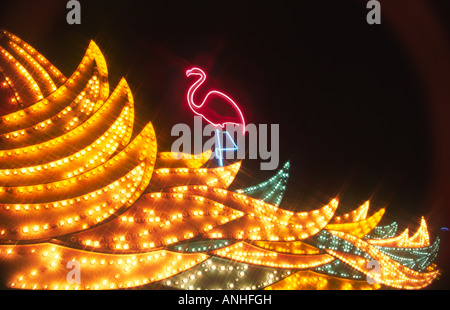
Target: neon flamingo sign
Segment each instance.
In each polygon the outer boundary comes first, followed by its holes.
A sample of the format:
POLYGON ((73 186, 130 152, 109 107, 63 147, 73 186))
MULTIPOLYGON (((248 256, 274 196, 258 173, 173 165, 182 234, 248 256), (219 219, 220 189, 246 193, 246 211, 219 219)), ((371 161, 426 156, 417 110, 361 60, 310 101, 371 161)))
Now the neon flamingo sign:
MULTIPOLYGON (((196 104, 194 98, 195 93, 206 80, 206 75, 204 71, 196 67, 194 67, 186 71, 186 76, 189 77, 195 75, 200 77, 192 84, 187 93, 187 101, 189 106, 194 113, 202 117, 207 122, 216 127, 220 127, 223 129, 227 124, 241 126, 242 130, 242 135, 245 135, 245 120, 242 112, 234 100, 222 92, 216 90, 212 90, 207 93, 200 104, 196 104), (217 111, 217 106, 213 106, 213 101, 219 101, 222 106, 225 105, 228 109, 232 111, 231 114, 224 115, 219 111, 217 111)), ((221 145, 219 135, 220 131, 216 129, 216 156, 221 167, 223 164, 221 153, 223 151, 235 150, 238 148, 229 134, 224 130, 225 137, 232 140, 234 147, 224 149, 221 145)))

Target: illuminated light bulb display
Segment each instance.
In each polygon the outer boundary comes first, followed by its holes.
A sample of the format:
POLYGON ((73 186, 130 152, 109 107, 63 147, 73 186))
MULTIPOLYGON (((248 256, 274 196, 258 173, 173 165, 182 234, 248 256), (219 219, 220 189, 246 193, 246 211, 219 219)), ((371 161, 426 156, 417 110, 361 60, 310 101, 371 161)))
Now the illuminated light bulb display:
POLYGON ((363 251, 359 248, 350 242, 330 233, 329 231, 324 230, 306 241, 313 243, 320 249, 325 251, 328 249, 335 250, 339 250, 344 252, 348 252, 368 259, 372 258, 369 254, 363 251))
MULTIPOLYGON (((381 272, 378 280, 383 284, 396 288, 403 289, 409 289, 426 287, 428 285, 439 275, 439 271, 437 270, 421 273, 413 270, 395 261, 375 247, 365 241, 345 233, 332 231, 331 233, 351 243, 369 255, 375 260, 379 262, 381 266, 381 272)), ((327 249, 326 252, 335 257, 350 265, 355 269, 367 275, 372 269, 367 267, 368 260, 352 254, 334 250, 327 249)))
POLYGON ((197 169, 203 166, 210 158, 212 154, 212 150, 208 150, 201 154, 197 155, 193 155, 184 153, 168 152, 162 152, 158 153, 158 159, 156 163, 157 168, 161 167, 190 168, 197 169))
POLYGON ((151 123, 134 133, 134 99, 126 80, 122 78, 110 93, 106 61, 98 46, 91 41, 76 71, 68 79, 43 56, 15 35, 3 30, 0 34, 0 49, 1 95, 8 94, 4 103, 11 111, 0 116, 0 257, 6 286, 15 289, 115 289, 138 288, 215 289, 376 289, 385 288, 418 289, 428 286, 440 273, 433 263, 439 249, 439 238, 432 243, 424 217, 416 233, 410 237, 408 229, 396 237, 397 225, 377 226, 386 210, 382 209, 369 216, 369 201, 347 214, 339 215, 337 198, 314 210, 295 212, 283 208, 282 199, 287 185, 289 161, 268 181, 242 189, 231 189, 243 162, 236 162, 223 167, 206 168, 213 151, 196 155, 158 151, 155 131, 151 123), (371 270, 366 265, 372 259, 381 263, 380 284, 369 285, 365 279, 371 270), (69 281, 67 277, 72 263, 79 263, 82 275, 80 284, 69 281))
POLYGON ((259 247, 273 251, 284 253, 295 254, 319 254, 320 252, 318 248, 312 246, 300 241, 288 242, 278 242, 260 241, 256 241, 252 243, 259 247))
POLYGON ((190 253, 188 252, 205 252, 218 249, 221 248, 226 247, 232 243, 234 242, 227 240, 207 240, 205 241, 192 241, 188 243, 183 244, 183 243, 173 246, 172 249, 178 251, 190 253))
POLYGON ((225 248, 213 251, 212 254, 238 261, 262 266, 279 268, 298 269, 308 269, 331 262, 335 257, 325 254, 293 255, 289 254, 279 253, 263 249, 244 242, 239 242, 237 243, 225 248))
POLYGON ((435 242, 429 246, 418 248, 386 247, 380 247, 376 246, 380 251, 387 255, 394 260, 399 262, 403 265, 417 271, 422 271, 429 267, 436 257, 439 251, 439 247, 440 239, 436 238, 435 242))
POLYGON ((378 226, 373 229, 370 233, 365 236, 364 235, 364 239, 385 239, 394 237, 398 229, 398 225, 396 222, 392 222, 391 224, 383 226, 378 226))
POLYGON ((409 228, 405 229, 403 233, 395 237, 383 239, 367 239, 366 241, 371 244, 374 245, 386 247, 412 248, 417 248, 426 247, 430 245, 429 235, 425 219, 422 217, 420 226, 416 233, 411 237, 409 237, 409 228))
POLYGON ((313 270, 318 273, 331 276, 332 277, 337 277, 345 279, 351 279, 360 281, 364 281, 367 277, 366 275, 356 270, 337 259, 325 265, 317 267, 313 270))
POLYGON ((178 243, 206 234, 216 227, 243 216, 242 212, 234 210, 223 205, 200 196, 159 193, 145 195, 135 204, 135 208, 129 209, 114 220, 87 231, 83 231, 72 235, 66 242, 73 245, 80 244, 96 250, 112 251, 119 250, 123 252, 132 252, 139 250, 151 249, 178 243))
POLYGON ((262 267, 243 263, 235 262, 231 265, 229 260, 214 256, 190 269, 162 282, 165 286, 179 289, 198 290, 196 289, 207 290, 253 290, 262 289, 291 275, 292 271, 285 269, 279 269, 262 267))
MULTIPOLYGON (((434 259, 435 259, 439 250, 439 238, 437 238, 433 245, 420 248, 385 247, 377 246, 375 247, 394 260, 405 266, 417 271, 422 271, 429 267, 434 259)), ((372 257, 362 250, 351 243, 336 236, 332 235, 329 232, 323 231, 308 241, 314 243, 320 249, 328 249, 351 253, 368 259, 372 259, 372 257)), ((354 270, 343 271, 348 268, 338 260, 336 260, 331 263, 324 266, 316 267, 316 271, 336 276, 338 274, 344 277, 351 277, 362 278, 362 274, 354 270)))
POLYGON ((266 288, 268 290, 372 290, 382 288, 379 284, 370 285, 365 281, 358 281, 332 277, 313 272, 314 271, 299 271, 294 274, 266 288))
POLYGON ((241 162, 236 163, 228 166, 214 168, 160 168, 155 170, 153 182, 149 188, 149 190, 159 189, 162 187, 169 187, 181 185, 200 184, 222 188, 227 188, 233 181, 240 168, 241 162))
POLYGON ((160 250, 149 253, 143 253, 126 255, 122 254, 110 254, 82 251, 50 244, 38 244, 36 245, 22 245, 7 249, 2 249, 2 254, 6 251, 6 259, 11 260, 12 269, 26 265, 31 267, 27 269, 23 269, 11 277, 9 286, 13 288, 30 289, 47 289, 51 290, 58 289, 94 289, 118 289, 142 286, 154 282, 163 280, 183 271, 191 268, 206 260, 208 256, 202 253, 184 254, 160 250), (66 282, 67 269, 67 263, 74 260, 80 263, 80 268, 84 270, 81 283, 70 283, 66 282))
POLYGON ((14 50, 16 59, 23 65, 24 69, 30 71, 29 68, 34 68, 36 72, 36 82, 39 86, 42 91, 43 96, 48 96, 49 94, 57 89, 56 85, 48 73, 44 69, 40 63, 35 59, 23 48, 13 41, 8 42, 10 48, 14 50), (42 82, 40 81, 45 80, 42 82))
POLYGON ((349 223, 335 224, 328 224, 325 228, 328 230, 333 230, 346 232, 352 235, 362 238, 374 228, 378 224, 382 217, 385 211, 386 210, 382 209, 369 218, 356 222, 349 223))
POLYGON ((355 210, 349 213, 347 213, 342 216, 338 216, 333 218, 330 222, 330 224, 341 223, 357 222, 365 220, 367 216, 369 208, 369 201, 365 202, 365 203, 355 210))
MULTIPOLYGON (((13 34, 5 30, 1 31, 1 40, 7 40, 7 43, 12 45, 17 46, 24 50, 27 54, 25 57, 28 59, 36 61, 49 76, 50 78, 57 87, 60 87, 66 79, 63 74, 46 59, 46 58, 25 42, 13 34)), ((5 48, 9 49, 6 44, 2 43, 2 46, 5 45, 5 48)))
POLYGON ((42 99, 43 95, 40 88, 29 71, 22 66, 10 53, 3 48, 0 48, 0 54, 5 63, 2 67, 2 72, 3 76, 7 77, 14 76, 22 76, 22 83, 18 82, 9 84, 13 90, 15 94, 15 98, 12 99, 17 100, 18 104, 23 106, 23 102, 31 102, 42 99), (19 97, 18 93, 19 88, 21 92, 19 97))
POLYGON ((280 205, 283 195, 285 191, 287 182, 289 177, 289 170, 290 164, 288 161, 275 175, 266 181, 256 185, 242 189, 236 190, 236 192, 270 203, 276 206, 280 205))

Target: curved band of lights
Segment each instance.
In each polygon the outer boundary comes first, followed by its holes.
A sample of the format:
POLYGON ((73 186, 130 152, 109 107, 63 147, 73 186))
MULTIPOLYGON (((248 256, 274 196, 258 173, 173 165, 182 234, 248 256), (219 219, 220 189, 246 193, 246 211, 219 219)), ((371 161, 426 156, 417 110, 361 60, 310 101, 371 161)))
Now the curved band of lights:
POLYGON ((289 161, 268 181, 234 191, 231 186, 243 163, 239 162, 223 167, 203 167, 213 155, 211 151, 196 155, 158 151, 155 132, 150 122, 138 133, 133 134, 134 116, 134 100, 130 88, 123 78, 110 94, 106 62, 98 46, 92 40, 79 66, 68 79, 43 56, 15 35, 3 30, 0 34, 0 90, 10 96, 3 104, 10 112, 0 116, 0 255, 7 287, 19 289, 112 289, 135 288, 216 289, 378 289, 383 288, 418 289, 428 286, 441 272, 432 263, 438 252, 439 238, 431 244, 425 218, 415 234, 409 237, 409 229, 397 235, 397 223, 377 227, 386 209, 369 214, 369 201, 347 214, 338 214, 338 202, 335 198, 320 208, 311 211, 293 212, 280 207, 289 176, 289 161), (381 265, 375 285, 365 280, 374 274, 367 264, 374 259, 381 265), (77 281, 69 277, 73 264, 79 264, 81 278, 77 281))

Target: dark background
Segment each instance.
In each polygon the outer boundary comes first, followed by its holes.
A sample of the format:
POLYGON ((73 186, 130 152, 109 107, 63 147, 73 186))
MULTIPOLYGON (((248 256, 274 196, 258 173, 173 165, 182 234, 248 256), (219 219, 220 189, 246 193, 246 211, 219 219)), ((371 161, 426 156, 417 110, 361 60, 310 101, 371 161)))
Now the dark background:
MULTIPOLYGON (((436 262, 443 270, 443 276, 428 288, 435 289, 449 289, 449 234, 440 227, 449 227, 450 133, 448 121, 450 117, 450 1, 424 0, 382 0, 382 25, 367 25, 366 18, 366 0, 325 1, 309 0, 285 1, 81 1, 81 25, 67 25, 65 1, 15 1, 0 2, 0 26, 23 39, 38 50, 68 77, 75 70, 92 38, 99 46, 107 60, 112 89, 122 76, 126 77, 135 97, 138 127, 151 120, 157 131, 159 150, 169 150, 174 138, 170 136, 171 127, 180 122, 192 124, 192 113, 186 105, 184 95, 189 83, 183 72, 191 65, 203 67, 209 76, 210 87, 225 91, 239 103, 249 123, 262 124, 280 124, 280 167, 286 160, 291 160, 291 174, 282 207, 293 210, 304 210, 317 208, 336 196, 340 199, 340 213, 353 210, 366 200, 371 199, 371 212, 387 206, 382 225, 395 220, 415 233, 422 216, 426 217, 433 242, 438 235, 441 239, 441 250, 436 262)), ((244 160, 235 186, 248 186, 260 182, 273 175, 273 171, 259 171, 259 160, 244 160)))

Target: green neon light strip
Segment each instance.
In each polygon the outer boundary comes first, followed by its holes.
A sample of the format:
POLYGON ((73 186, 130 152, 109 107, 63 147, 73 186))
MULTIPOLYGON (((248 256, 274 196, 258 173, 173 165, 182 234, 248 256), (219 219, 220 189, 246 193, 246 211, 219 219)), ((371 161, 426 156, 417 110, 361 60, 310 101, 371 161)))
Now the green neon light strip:
POLYGON ((284 194, 289 176, 289 173, 288 173, 290 165, 289 161, 284 164, 284 165, 276 174, 266 181, 253 186, 241 189, 236 190, 237 193, 245 194, 253 198, 258 199, 277 206, 281 204, 282 198, 284 194))
POLYGON ((364 237, 364 239, 383 239, 392 238, 396 235, 398 228, 398 223, 394 222, 390 224, 385 226, 378 226, 374 228, 371 232, 364 237))

